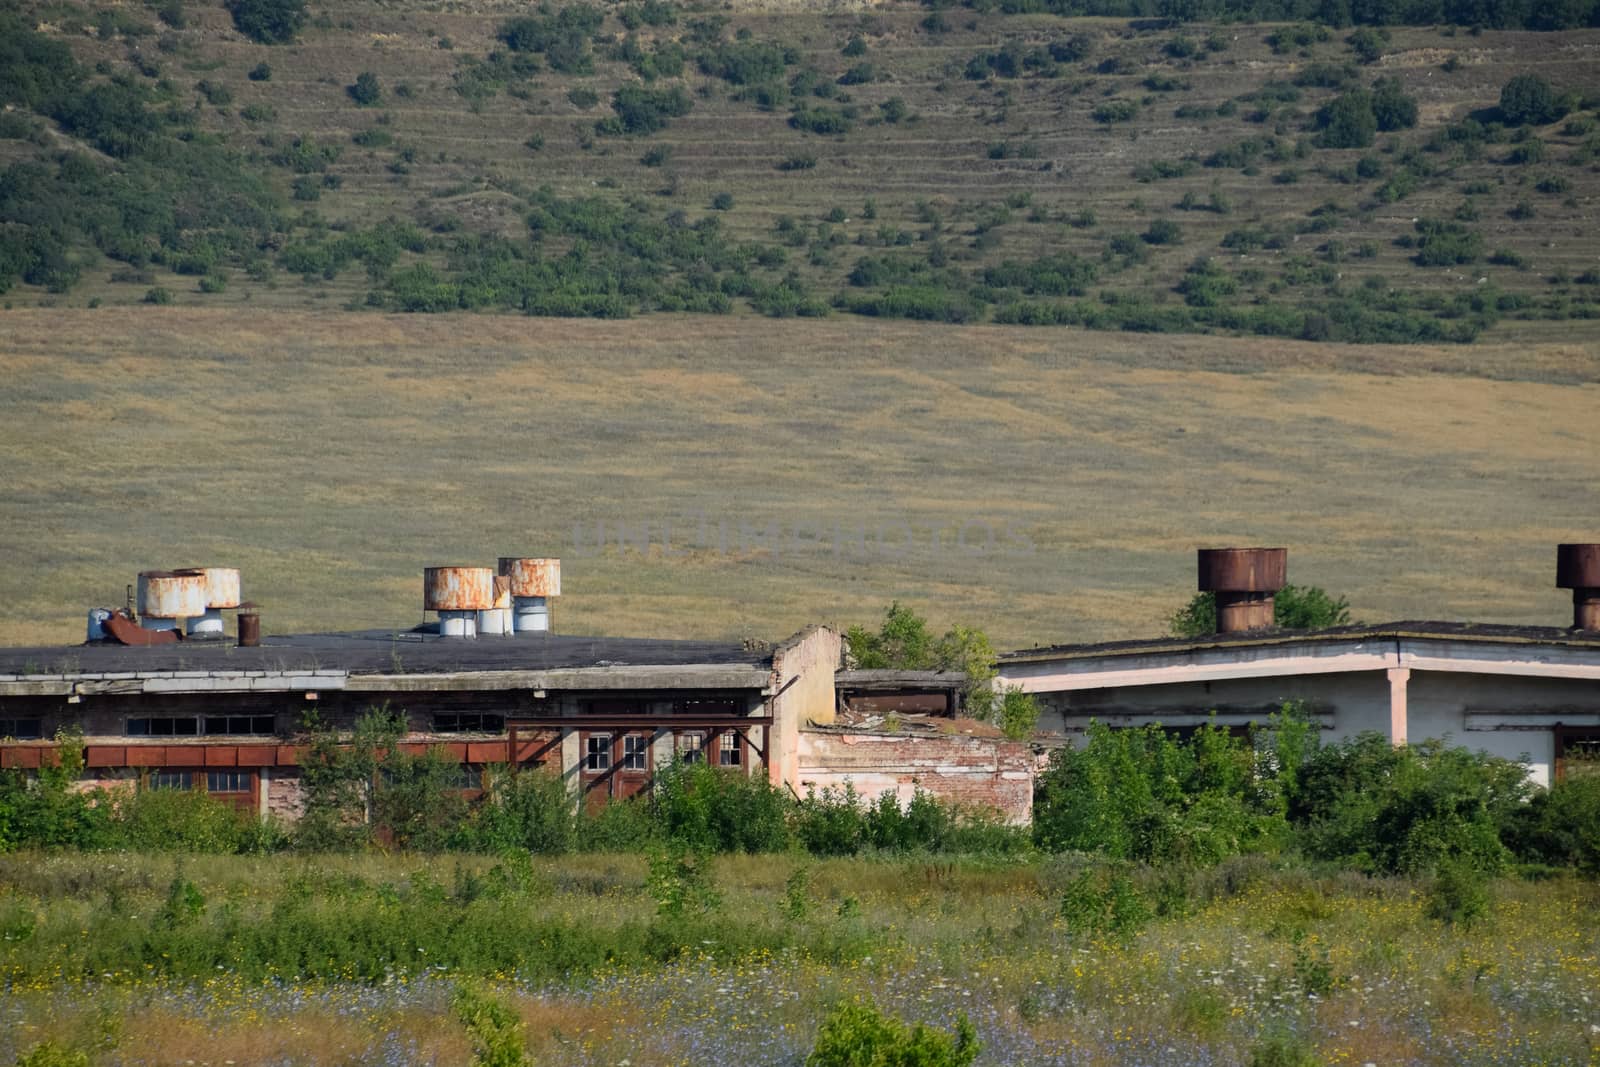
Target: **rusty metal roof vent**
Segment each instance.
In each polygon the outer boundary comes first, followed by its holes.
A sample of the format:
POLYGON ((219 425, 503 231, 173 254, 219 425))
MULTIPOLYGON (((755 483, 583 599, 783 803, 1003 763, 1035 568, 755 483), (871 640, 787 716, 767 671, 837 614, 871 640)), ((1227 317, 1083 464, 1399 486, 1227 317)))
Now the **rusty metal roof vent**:
POLYGON ((261 637, 259 606, 248 601, 237 605, 238 647, 256 647, 260 645, 261 637))
POLYGON ((424 609, 439 613, 439 631, 442 636, 464 638, 476 637, 478 613, 495 608, 494 570, 487 567, 459 566, 441 566, 424 568, 424 609))
POLYGON ((200 569, 190 568, 171 571, 144 571, 139 573, 137 583, 137 607, 140 624, 149 630, 176 630, 180 620, 202 617, 207 609, 208 586, 206 572, 200 569))
POLYGON ((1265 629, 1274 626, 1274 594, 1286 585, 1287 565, 1287 548, 1223 548, 1198 550, 1198 588, 1204 592, 1214 592, 1216 601, 1216 632, 1222 634, 1265 629))
POLYGON ((1564 543, 1557 546, 1557 588, 1572 589, 1574 612, 1573 629, 1600 632, 1600 543, 1564 543))
POLYGON ((551 629, 550 614, 550 600, 561 595, 560 582, 560 559, 554 558, 499 557, 498 572, 509 579, 510 593, 513 599, 514 625, 515 632, 546 632, 551 629))

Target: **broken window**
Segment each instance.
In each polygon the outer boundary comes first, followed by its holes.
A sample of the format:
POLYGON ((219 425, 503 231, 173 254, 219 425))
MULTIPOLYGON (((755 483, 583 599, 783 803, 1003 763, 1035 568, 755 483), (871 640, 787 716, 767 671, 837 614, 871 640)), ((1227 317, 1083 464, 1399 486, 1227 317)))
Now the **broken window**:
POLYGON ((703 759, 706 736, 705 731, 679 731, 675 737, 677 755, 684 762, 695 762, 703 759))
POLYGON ((729 731, 720 735, 718 747, 718 766, 741 766, 741 753, 740 738, 737 733, 729 731))
POLYGON ((611 762, 611 734, 589 734, 587 740, 585 763, 585 770, 592 771, 603 771, 609 769, 611 762))
POLYGON ((42 737, 42 718, 0 718, 0 738, 11 738, 20 740, 33 739, 38 739, 42 737))
POLYGON ((276 728, 275 717, 271 715, 231 715, 227 716, 207 716, 204 720, 204 734, 209 735, 265 735, 274 733, 276 728))
POLYGON ((501 733, 505 730, 504 715, 469 712, 471 713, 434 713, 433 718, 433 731, 440 733, 469 732, 501 733))
POLYGON ((129 736, 167 737, 190 736, 270 735, 276 732, 276 717, 270 714, 247 715, 130 717, 127 721, 126 732, 129 736))
POLYGON ((649 737, 629 734, 623 737, 623 749, 621 767, 623 771, 643 771, 648 769, 649 737))
POLYGON ((1600 776, 1600 732, 1582 732, 1563 729, 1557 732, 1556 775, 1557 779, 1567 779, 1577 776, 1600 776))

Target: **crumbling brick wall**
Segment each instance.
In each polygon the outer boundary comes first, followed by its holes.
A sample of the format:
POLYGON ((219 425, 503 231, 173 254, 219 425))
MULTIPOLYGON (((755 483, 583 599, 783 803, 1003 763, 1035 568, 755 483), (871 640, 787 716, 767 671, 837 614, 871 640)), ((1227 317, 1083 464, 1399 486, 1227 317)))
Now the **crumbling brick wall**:
POLYGON ((998 739, 948 735, 922 735, 812 730, 799 733, 800 789, 842 788, 848 780, 859 794, 870 800, 889 790, 905 805, 919 788, 947 802, 970 808, 988 808, 997 811, 1009 823, 1021 825, 1031 822, 1035 760, 1027 744, 998 739))

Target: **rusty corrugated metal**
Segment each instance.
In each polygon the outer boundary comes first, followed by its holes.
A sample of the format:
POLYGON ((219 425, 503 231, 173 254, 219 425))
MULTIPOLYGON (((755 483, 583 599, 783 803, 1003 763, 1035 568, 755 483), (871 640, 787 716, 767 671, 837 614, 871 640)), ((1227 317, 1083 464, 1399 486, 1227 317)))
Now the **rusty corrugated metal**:
POLYGON ((434 611, 475 611, 493 608, 495 599, 494 571, 487 567, 458 566, 425 567, 424 574, 424 609, 434 611))
POLYGON ((138 611, 142 617, 169 619, 188 618, 204 614, 207 607, 207 579, 205 570, 189 568, 173 571, 145 571, 138 574, 137 591, 138 611))
POLYGON ((498 561, 499 574, 510 578, 512 595, 519 597, 556 597, 561 595, 560 582, 560 558, 551 558, 500 557, 498 561))

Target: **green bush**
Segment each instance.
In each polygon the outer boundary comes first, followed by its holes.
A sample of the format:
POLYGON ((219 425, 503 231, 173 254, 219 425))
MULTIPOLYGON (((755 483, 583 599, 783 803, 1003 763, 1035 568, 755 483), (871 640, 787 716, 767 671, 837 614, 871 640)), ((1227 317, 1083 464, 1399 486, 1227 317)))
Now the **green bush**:
POLYGON ((86 1051, 72 1049, 66 1046, 47 1040, 20 1055, 17 1060, 17 1067, 89 1067, 90 1057, 86 1051))
POLYGON ((378 105, 382 100, 382 90, 376 75, 371 72, 361 72, 353 84, 346 87, 346 92, 358 106, 369 107, 378 105))
POLYGON ((1448 266, 1475 263, 1484 256, 1484 241, 1481 233, 1469 229, 1460 223, 1430 219, 1420 219, 1414 224, 1417 232, 1415 263, 1422 266, 1448 266))
POLYGON ((1455 857, 1440 862, 1424 901, 1424 912, 1428 917, 1449 925, 1468 927, 1490 914, 1492 903, 1488 878, 1478 866, 1466 859, 1455 857))
POLYGON ((1511 812, 1503 835, 1516 856, 1525 862, 1575 868, 1591 875, 1600 874, 1600 776, 1581 761, 1570 761, 1566 778, 1535 794, 1528 805, 1511 812))
POLYGON ((1316 120, 1320 131, 1317 140, 1319 145, 1326 148, 1362 148, 1371 146, 1379 126, 1374 110, 1372 94, 1364 90, 1354 90, 1342 94, 1319 109, 1316 120))
POLYGON ((456 987, 451 1000, 452 1011, 467 1030, 473 1053, 473 1067, 520 1067, 531 1062, 526 1055, 522 1021, 509 1006, 483 991, 462 983, 456 987))
POLYGON ((1058 749, 1036 783, 1033 835, 1036 843, 1044 849, 1098 852, 1114 858, 1151 862, 1184 861, 1209 864, 1234 854, 1273 846, 1283 839, 1285 829, 1275 787, 1258 779, 1252 745, 1211 724, 1198 728, 1189 742, 1177 740, 1158 726, 1115 731, 1097 722, 1091 723, 1086 747, 1058 749))
POLYGON ((249 80, 255 82, 265 82, 270 80, 272 76, 272 69, 269 64, 263 61, 252 68, 247 74, 249 80))
POLYGON ((304 0, 227 0, 227 7, 237 30, 258 43, 269 44, 284 44, 292 41, 304 23, 306 16, 304 0))
POLYGON ((874 1006, 841 1001, 830 1012, 820 1027, 815 1048, 806 1060, 806 1067, 971 1067, 980 1049, 975 1029, 964 1015, 957 1017, 954 1035, 918 1024, 908 1027, 898 1020, 882 1014, 874 1006))
POLYGON ((1078 935, 1109 937, 1122 941, 1129 941, 1154 918, 1154 912, 1128 878, 1121 874, 1090 869, 1082 872, 1066 887, 1058 911, 1069 930, 1078 935))
MULTIPOLYGON (((1287 584, 1274 597, 1274 626, 1286 629, 1314 630, 1346 625, 1351 622, 1348 600, 1343 597, 1335 598, 1319 587, 1287 584)), ((1169 619, 1169 627, 1175 636, 1192 637, 1216 633, 1216 602, 1214 593, 1198 593, 1169 619)), ((1234 230, 1223 239, 1223 246, 1230 249, 1249 250, 1269 243, 1269 236, 1262 231, 1234 230)))
POLYGON ((573 798, 561 776, 552 770, 532 769, 513 774, 507 768, 491 768, 488 796, 470 823, 463 828, 457 842, 458 847, 498 854, 513 850, 523 850, 536 854, 557 855, 572 851, 578 843, 579 823, 573 798))
POLYGON ((1461 748, 1447 748, 1438 740, 1396 747, 1380 734, 1370 733, 1337 744, 1324 746, 1304 760, 1288 793, 1288 814, 1306 854, 1374 873, 1415 875, 1433 872, 1444 861, 1459 860, 1485 872, 1498 872, 1509 856, 1498 832, 1529 797, 1525 765, 1461 748))
POLYGON ((748 775, 739 771, 717 769, 702 761, 676 762, 657 771, 654 798, 655 816, 668 840, 689 848, 717 852, 769 852, 786 850, 790 841, 786 820, 790 804, 785 795, 763 775, 748 775))
POLYGON ((617 118, 609 121, 617 124, 615 128, 605 124, 597 125, 597 132, 640 135, 653 133, 665 127, 670 119, 688 114, 692 109, 692 102, 683 88, 653 89, 640 86, 626 86, 614 92, 612 106, 617 118))
POLYGON ((1545 78, 1532 74, 1520 74, 1511 78, 1502 88, 1499 99, 1499 110, 1502 120, 1511 125, 1543 125, 1561 118, 1564 111, 1554 90, 1545 78))

